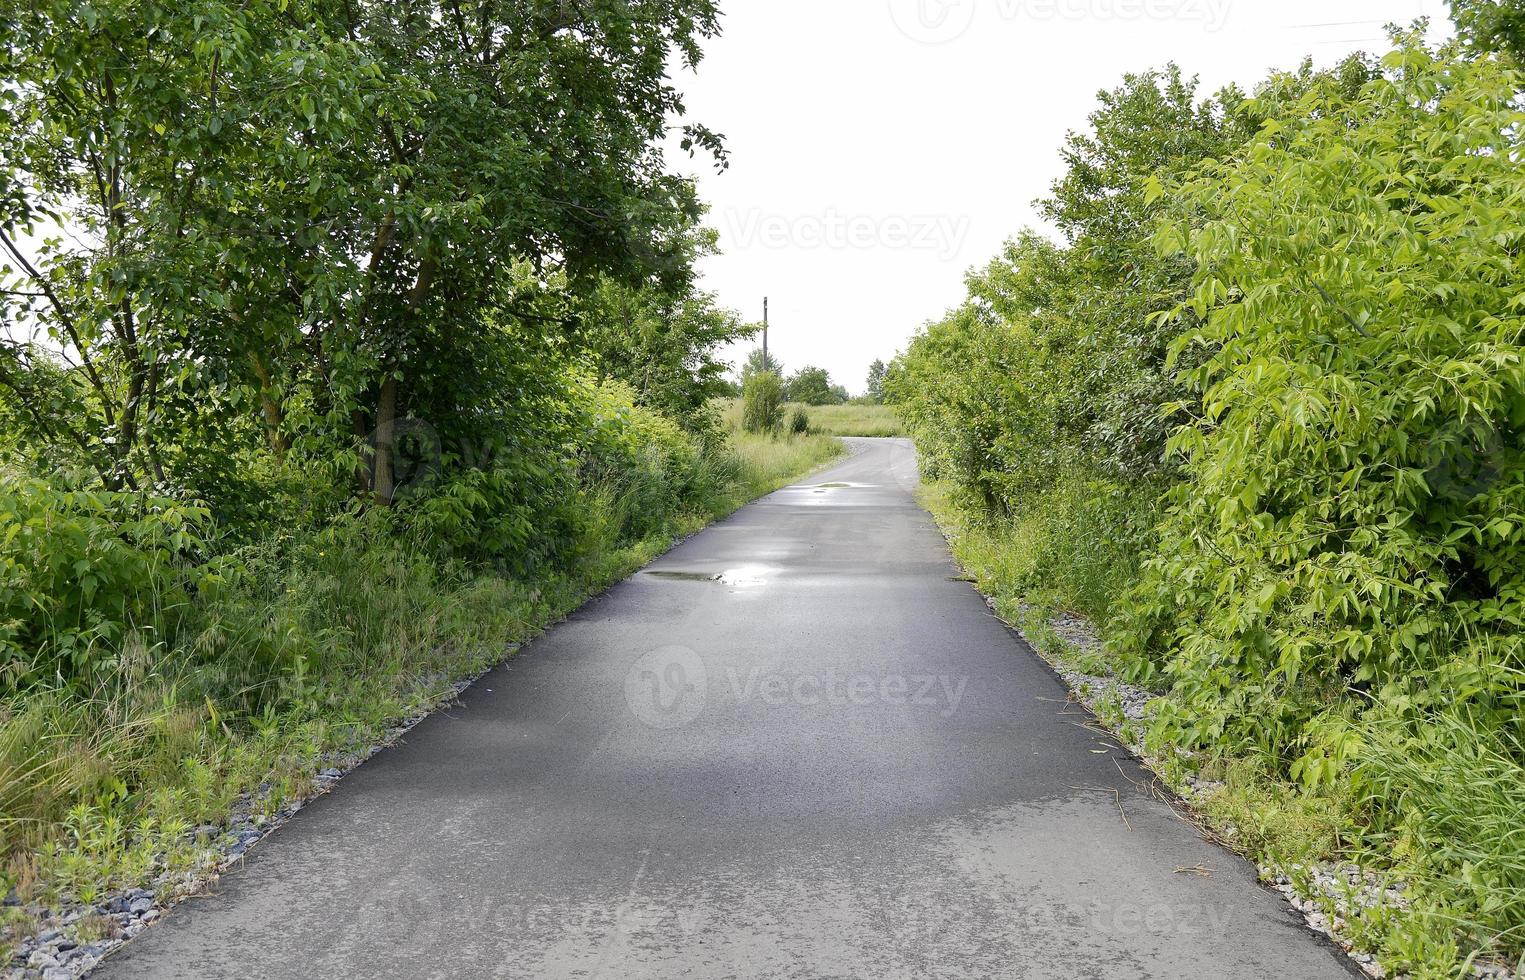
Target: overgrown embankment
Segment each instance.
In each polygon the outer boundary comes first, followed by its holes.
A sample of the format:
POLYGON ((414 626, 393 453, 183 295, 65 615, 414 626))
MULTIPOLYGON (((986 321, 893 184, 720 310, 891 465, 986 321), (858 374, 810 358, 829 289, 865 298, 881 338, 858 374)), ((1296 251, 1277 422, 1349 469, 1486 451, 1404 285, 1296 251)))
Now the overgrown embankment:
POLYGON ((1387 57, 1272 76, 1250 96, 1232 89, 1203 102, 1177 71, 1127 78, 1064 150, 1069 169, 1044 205, 1064 242, 1026 235, 969 280, 969 300, 921 334, 891 369, 886 390, 917 440, 943 517, 961 528, 961 556, 994 593, 1085 613, 1108 637, 1105 669, 1154 690, 1147 743, 1166 758, 1185 749, 1203 773, 1224 784, 1213 807, 1242 829, 1238 844, 1272 865, 1349 860, 1408 885, 1405 907, 1379 906, 1353 916, 1346 935, 1396 971, 1451 976, 1474 954, 1519 960, 1525 950, 1525 494, 1525 304, 1521 76, 1506 57, 1401 37, 1387 57))

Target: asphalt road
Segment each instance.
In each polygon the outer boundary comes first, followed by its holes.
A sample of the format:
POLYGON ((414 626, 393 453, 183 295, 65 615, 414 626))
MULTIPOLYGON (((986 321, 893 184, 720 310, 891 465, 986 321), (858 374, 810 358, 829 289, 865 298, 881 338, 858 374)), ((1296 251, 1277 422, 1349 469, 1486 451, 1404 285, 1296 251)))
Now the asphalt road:
POLYGON ((853 441, 855 455, 834 469, 767 497, 692 539, 589 605, 468 690, 461 705, 423 722, 400 746, 376 756, 261 845, 208 896, 189 901, 101 966, 95 976, 115 978, 630 977, 1311 978, 1349 975, 1337 953, 1314 938, 1241 860, 1206 842, 1148 789, 1148 776, 1069 703, 1061 683, 958 577, 942 537, 912 498, 917 466, 907 441, 853 441))

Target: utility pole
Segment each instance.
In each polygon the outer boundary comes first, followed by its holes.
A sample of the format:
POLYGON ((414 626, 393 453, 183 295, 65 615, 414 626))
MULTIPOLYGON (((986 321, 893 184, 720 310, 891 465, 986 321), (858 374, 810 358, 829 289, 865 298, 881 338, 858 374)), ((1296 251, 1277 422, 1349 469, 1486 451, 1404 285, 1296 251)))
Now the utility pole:
POLYGON ((763 339, 762 344, 763 358, 762 369, 765 371, 771 371, 771 365, 768 356, 769 305, 769 299, 765 297, 763 303, 764 310, 763 327, 763 339))

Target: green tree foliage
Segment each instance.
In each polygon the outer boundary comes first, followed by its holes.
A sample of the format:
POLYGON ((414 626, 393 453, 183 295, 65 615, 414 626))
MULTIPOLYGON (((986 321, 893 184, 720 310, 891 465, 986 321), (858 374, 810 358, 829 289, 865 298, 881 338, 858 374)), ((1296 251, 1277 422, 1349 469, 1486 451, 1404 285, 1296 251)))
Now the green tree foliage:
POLYGON ((865 399, 871 404, 884 404, 884 384, 888 368, 884 361, 877 358, 871 365, 867 377, 865 399))
POLYGON ((375 523, 434 560, 536 576, 577 561, 590 533, 589 487, 618 485, 614 470, 629 464, 625 498, 641 515, 600 530, 638 538, 700 494, 667 430, 673 418, 697 428, 723 368, 713 352, 747 331, 693 286, 693 261, 713 245, 690 181, 671 172, 660 148, 671 128, 685 126, 685 146, 725 160, 716 136, 687 122, 668 67, 698 62, 700 42, 719 28, 709 0, 572 6, 548 0, 501 0, 416 6, 312 0, 251 6, 0 1, 0 300, 0 515, 0 564, 7 572, 4 683, 98 683, 135 630, 172 644, 176 583, 297 526, 312 534, 380 504, 396 513, 375 523), (646 447, 637 454, 606 452, 611 424, 646 447), (649 457, 678 461, 648 481, 649 457))
POLYGON ((810 415, 803 407, 796 406, 790 415, 789 426, 791 434, 800 435, 808 433, 810 428, 810 415))
POLYGON ((752 376, 762 373, 771 373, 777 375, 781 379, 785 377, 785 371, 781 362, 770 352, 765 355, 761 347, 752 349, 743 364, 741 372, 741 382, 743 386, 752 376))
MULTIPOLYGON (((248 482, 232 469, 253 450, 252 429, 279 465, 295 450, 304 469, 358 470, 360 487, 385 504, 397 490, 393 444, 404 417, 482 420, 545 348, 559 343, 565 322, 539 308, 537 296, 556 265, 571 275, 680 281, 690 273, 681 258, 694 204, 684 182, 666 171, 658 144, 683 106, 666 73, 669 54, 692 64, 717 20, 710 0, 571 6, 551 0, 484 0, 466 5, 308 2, 242 7, 105 1, 82 12, 70 2, 0 3, 7 77, 0 128, 0 222, 10 275, 6 317, 35 323, 52 349, 67 349, 80 366, 61 377, 34 378, 37 350, 7 346, 0 380, 22 403, 35 404, 38 385, 59 379, 30 421, 32 439, 91 468, 108 489, 156 484, 200 491, 248 482), (29 253, 17 231, 29 228, 47 239, 29 253)), ((687 145, 719 151, 714 135, 692 126, 687 145)))
POLYGON ((730 366, 716 356, 721 347, 752 335, 756 328, 742 323, 736 313, 719 307, 711 294, 689 291, 674 297, 653 290, 632 288, 604 279, 585 308, 583 338, 594 352, 600 374, 629 383, 638 401, 700 430, 716 424, 708 407, 717 398, 734 394, 734 386, 724 377, 730 366))
POLYGON ((1484 51, 1499 52, 1511 56, 1518 63, 1525 62, 1525 5, 1516 0, 1451 0, 1452 15, 1460 33, 1471 45, 1484 51))
POLYGON ((771 372, 759 372, 748 377, 743 385, 743 426, 746 431, 753 433, 776 432, 783 423, 785 396, 785 387, 779 376, 771 372))
POLYGON ((1387 58, 1273 75, 1249 99, 1231 91, 1201 104, 1175 71, 1129 79, 1067 146, 1068 169, 1044 207, 1064 241, 1020 236, 995 263, 970 275, 968 301, 923 331, 891 366, 884 386, 970 537, 986 543, 1001 579, 1020 595, 1092 614, 1108 632, 1114 663, 1157 692, 1148 736, 1166 751, 1183 746, 1268 776, 1279 800, 1295 779, 1310 796, 1293 804, 1331 810, 1343 846, 1365 850, 1416 886, 1414 914, 1366 920, 1397 968, 1450 976, 1472 950, 1501 950, 1518 962, 1525 902, 1525 855, 1513 830, 1525 787, 1525 456, 1524 113, 1515 61, 1497 56, 1516 5, 1457 4, 1468 42, 1430 51, 1415 33, 1400 35, 1387 58))
MULTIPOLYGON (((730 366, 716 356, 722 347, 753 336, 759 327, 743 323, 736 313, 719 307, 713 294, 698 291, 688 277, 653 277, 633 286, 603 275, 582 305, 578 341, 593 352, 597 371, 602 377, 618 379, 630 385, 638 403, 680 420, 693 431, 711 432, 719 419, 709 407, 713 400, 738 393, 725 376, 730 366)), ((709 228, 692 227, 686 234, 686 246, 672 257, 688 269, 697 259, 715 253, 718 234, 709 228)))
POLYGON ((1168 204, 1149 193, 1154 181, 1184 174, 1207 158, 1229 155, 1255 131, 1243 97, 1233 90, 1199 102, 1196 85, 1173 66, 1166 71, 1126 76, 1122 87, 1102 93, 1088 133, 1071 133, 1063 153, 1068 169, 1041 207, 1066 236, 1064 245, 1027 233, 1007 245, 1002 255, 967 278, 969 299, 942 322, 931 324, 891 368, 885 391, 915 431, 932 471, 953 480, 993 510, 1007 510, 1053 482, 1054 473, 1071 470, 1112 480, 1158 481, 1169 471, 1164 449, 1172 425, 1159 406, 1189 396, 1189 389, 1166 367, 1169 345, 1182 327, 1156 318, 1186 295, 1192 266, 1180 256, 1158 257, 1149 237, 1153 222, 1168 204))
POLYGON ((845 392, 832 384, 829 372, 825 369, 806 365, 789 378, 787 385, 787 398, 791 401, 812 405, 842 404, 846 401, 845 392))
POLYGON ((1188 478, 1174 494, 1160 547, 1131 606, 1130 650, 1171 682, 1185 702, 1181 723, 1199 740, 1248 739, 1275 753, 1298 753, 1307 721, 1326 697, 1347 685, 1379 693, 1387 706, 1433 707, 1465 692, 1487 710, 1509 710, 1520 689, 1509 673, 1525 667, 1517 632, 1525 617, 1525 471, 1520 454, 1525 414, 1525 317, 1519 200, 1525 195, 1517 76, 1493 61, 1434 54, 1410 40, 1384 61, 1384 72, 1354 96, 1333 81, 1319 84, 1271 120, 1237 161, 1210 164, 1177 192, 1200 218, 1164 226, 1159 243, 1167 255, 1185 250, 1198 264, 1194 292, 1181 311, 1198 325, 1176 347, 1206 353, 1193 376, 1204 393, 1201 413, 1173 435, 1188 478))

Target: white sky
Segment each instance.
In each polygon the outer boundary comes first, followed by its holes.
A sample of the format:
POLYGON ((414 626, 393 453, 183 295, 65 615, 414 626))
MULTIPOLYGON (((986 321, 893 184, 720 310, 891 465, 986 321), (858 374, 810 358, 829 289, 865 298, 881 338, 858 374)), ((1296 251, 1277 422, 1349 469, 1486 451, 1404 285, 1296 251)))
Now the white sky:
MULTIPOLYGON (((722 0, 724 35, 710 43, 698 73, 678 76, 691 117, 726 135, 733 165, 723 174, 675 155, 698 178, 724 253, 702 265, 704 286, 750 319, 760 319, 763 296, 772 298, 770 348, 790 372, 808 363, 828 368, 835 380, 859 394, 871 360, 893 356, 920 325, 962 301, 964 271, 985 262, 1023 226, 1041 226, 1032 204, 1060 172, 1059 149, 1067 131, 1083 127, 1098 90, 1115 86, 1123 74, 1177 61, 1209 91, 1235 81, 1247 89, 1274 68, 1293 68, 1306 55, 1325 65, 1356 49, 1385 50, 1384 23, 1429 15, 1439 32, 1449 28, 1445 0, 722 0)), ((738 363, 752 343, 728 352, 738 363)))

